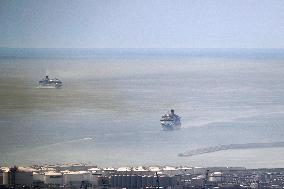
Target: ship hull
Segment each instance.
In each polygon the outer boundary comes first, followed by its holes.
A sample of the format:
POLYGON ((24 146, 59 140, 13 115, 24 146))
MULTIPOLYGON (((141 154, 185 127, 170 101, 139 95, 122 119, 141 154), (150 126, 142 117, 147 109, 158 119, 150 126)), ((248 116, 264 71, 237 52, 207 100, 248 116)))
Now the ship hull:
POLYGON ((45 89, 58 89, 62 87, 62 85, 40 85, 36 88, 45 89))
POLYGON ((165 130, 177 130, 181 128, 181 123, 171 124, 165 124, 161 123, 162 129, 165 130))

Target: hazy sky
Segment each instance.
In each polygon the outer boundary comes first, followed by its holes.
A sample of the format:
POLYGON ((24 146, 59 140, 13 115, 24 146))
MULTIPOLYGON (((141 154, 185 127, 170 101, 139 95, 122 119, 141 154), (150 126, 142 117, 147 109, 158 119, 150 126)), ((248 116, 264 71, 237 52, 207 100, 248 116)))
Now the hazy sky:
POLYGON ((284 0, 140 0, 95 0, 91 1, 53 0, 46 1, 32 0, 0 0, 0 47, 49 48, 164 48, 284 48, 284 0))

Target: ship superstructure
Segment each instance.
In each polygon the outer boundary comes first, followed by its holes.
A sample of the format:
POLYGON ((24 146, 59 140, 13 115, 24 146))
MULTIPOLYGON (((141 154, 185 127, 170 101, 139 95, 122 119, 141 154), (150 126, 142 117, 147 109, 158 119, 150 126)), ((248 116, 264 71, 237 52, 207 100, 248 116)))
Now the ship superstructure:
POLYGON ((56 78, 50 79, 49 76, 46 76, 46 77, 40 80, 39 83, 39 88, 61 88, 63 84, 62 85, 62 81, 60 81, 60 80, 56 78))
POLYGON ((171 112, 164 115, 162 117, 160 120, 162 128, 164 129, 162 130, 172 130, 179 129, 181 126, 181 117, 180 117, 174 113, 174 111, 172 108, 171 112))

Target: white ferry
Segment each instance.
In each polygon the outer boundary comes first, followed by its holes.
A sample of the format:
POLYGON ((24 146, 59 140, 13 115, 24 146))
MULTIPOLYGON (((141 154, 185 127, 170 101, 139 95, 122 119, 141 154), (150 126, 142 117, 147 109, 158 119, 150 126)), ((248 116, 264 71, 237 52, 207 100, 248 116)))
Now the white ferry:
POLYGON ((171 130, 180 129, 181 127, 181 117, 180 117, 174 113, 174 111, 172 108, 171 112, 164 115, 162 117, 160 120, 162 128, 164 129, 162 130, 171 130))
POLYGON ((57 78, 51 79, 47 76, 46 77, 42 79, 39 81, 39 85, 38 88, 61 88, 63 86, 62 81, 61 81, 58 79, 57 78))

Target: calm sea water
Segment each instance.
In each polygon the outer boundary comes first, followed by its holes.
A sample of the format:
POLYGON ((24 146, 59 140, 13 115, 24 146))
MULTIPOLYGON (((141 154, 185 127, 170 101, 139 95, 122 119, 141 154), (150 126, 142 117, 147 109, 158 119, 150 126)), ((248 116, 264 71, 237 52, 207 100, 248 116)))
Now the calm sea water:
POLYGON ((39 58, 0 58, 0 165, 21 164, 19 165, 73 162, 93 163, 100 166, 145 165, 225 166, 266 167, 284 167, 284 148, 229 150, 189 157, 178 157, 178 153, 205 147, 230 144, 284 141, 284 59, 239 58, 235 57, 231 58, 214 57, 158 58, 153 57, 143 58, 39 58), (170 132, 162 131, 159 122, 160 116, 173 108, 182 118, 182 129, 170 132), (61 79, 64 84, 63 89, 40 89, 36 88, 38 80, 47 75, 61 79))

